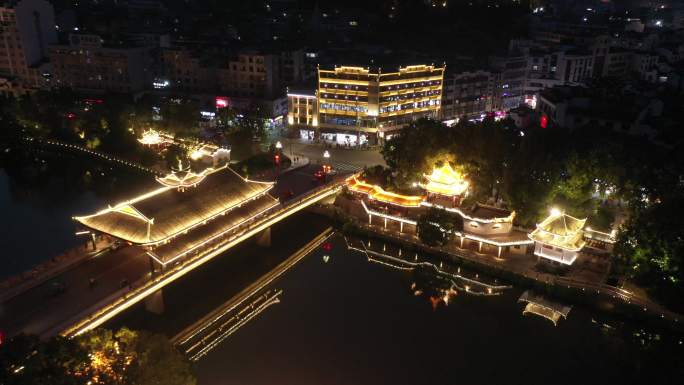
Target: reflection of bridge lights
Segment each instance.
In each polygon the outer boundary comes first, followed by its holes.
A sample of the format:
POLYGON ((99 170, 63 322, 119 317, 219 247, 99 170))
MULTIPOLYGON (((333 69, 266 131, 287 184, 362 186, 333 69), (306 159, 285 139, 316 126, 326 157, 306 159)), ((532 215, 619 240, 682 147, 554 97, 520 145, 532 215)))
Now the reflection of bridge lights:
POLYGON ((323 257, 323 261, 326 263, 328 263, 330 259, 330 256, 328 255, 324 255, 323 257))
POLYGON ((323 250, 327 251, 331 251, 332 249, 332 244, 329 242, 325 242, 322 246, 323 250))

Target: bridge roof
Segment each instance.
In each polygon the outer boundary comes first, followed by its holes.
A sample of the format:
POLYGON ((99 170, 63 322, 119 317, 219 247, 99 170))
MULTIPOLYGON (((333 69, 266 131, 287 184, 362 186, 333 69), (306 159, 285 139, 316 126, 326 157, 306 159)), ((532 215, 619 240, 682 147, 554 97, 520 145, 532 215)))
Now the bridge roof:
POLYGON ((161 243, 232 210, 251 200, 266 196, 266 200, 278 202, 267 193, 274 184, 246 180, 225 165, 224 167, 208 171, 203 181, 194 187, 185 188, 183 192, 171 186, 164 186, 91 215, 74 217, 76 221, 89 228, 135 244, 144 244, 148 245, 161 243))

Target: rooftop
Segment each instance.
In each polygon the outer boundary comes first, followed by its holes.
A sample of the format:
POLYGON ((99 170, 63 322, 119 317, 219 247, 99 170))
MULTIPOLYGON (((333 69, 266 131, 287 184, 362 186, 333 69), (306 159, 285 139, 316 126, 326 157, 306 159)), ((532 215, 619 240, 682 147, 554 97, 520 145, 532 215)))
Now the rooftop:
POLYGON ((424 175, 428 182, 419 186, 431 193, 447 196, 455 196, 464 194, 467 190, 469 186, 469 182, 465 180, 463 174, 453 169, 449 163, 450 162, 446 162, 440 167, 434 166, 431 174, 424 174, 424 175))
POLYGON ((369 198, 382 202, 405 207, 419 207, 424 200, 424 196, 418 196, 404 195, 386 191, 380 186, 370 184, 360 180, 356 177, 353 177, 347 180, 347 185, 350 190, 368 195, 369 198))
POLYGON ((209 169, 204 175, 204 179, 194 187, 186 188, 182 191, 173 186, 164 186, 91 215, 73 217, 76 221, 89 228, 135 244, 157 244, 165 241, 241 206, 244 202, 266 196, 275 203, 277 201, 266 194, 274 184, 249 181, 244 179, 227 166, 217 169, 209 169))
POLYGON ((468 215, 473 218, 496 221, 497 220, 511 222, 515 216, 515 212, 510 210, 480 203, 478 202, 469 210, 467 212, 468 215))
POLYGON ((578 251, 583 247, 585 243, 583 239, 583 228, 587 219, 579 219, 566 214, 554 211, 551 215, 541 222, 533 232, 529 236, 532 240, 572 251, 578 251))

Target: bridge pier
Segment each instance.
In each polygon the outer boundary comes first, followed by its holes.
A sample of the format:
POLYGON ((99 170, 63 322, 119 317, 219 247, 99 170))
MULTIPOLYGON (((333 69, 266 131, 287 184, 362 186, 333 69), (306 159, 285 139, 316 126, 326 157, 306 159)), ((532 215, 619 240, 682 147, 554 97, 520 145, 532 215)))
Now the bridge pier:
POLYGON ((146 310, 154 314, 160 315, 164 313, 165 306, 163 296, 163 291, 160 289, 146 298, 145 299, 145 306, 146 310))
POLYGON ((257 236, 257 245, 265 247, 267 247, 271 246, 271 227, 268 227, 268 228, 264 230, 260 233, 257 236))

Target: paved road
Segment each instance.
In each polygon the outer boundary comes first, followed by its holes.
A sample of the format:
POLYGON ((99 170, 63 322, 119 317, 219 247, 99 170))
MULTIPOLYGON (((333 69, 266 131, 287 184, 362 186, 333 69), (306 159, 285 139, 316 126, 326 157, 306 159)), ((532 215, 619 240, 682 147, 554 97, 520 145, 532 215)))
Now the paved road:
MULTIPOLYGON (((281 139, 283 146, 283 150, 288 156, 292 155, 300 155, 308 157, 312 163, 320 163, 323 159, 323 152, 327 149, 331 156, 329 160, 335 165, 336 163, 345 168, 353 166, 360 170, 363 166, 386 165, 378 149, 370 150, 346 149, 337 147, 327 148, 320 144, 307 143, 294 139, 281 139)), ((348 171, 356 171, 354 170, 345 170, 348 171)))
POLYGON ((107 252, 80 264, 74 268, 65 272, 57 277, 27 291, 0 304, 0 329, 8 335, 14 335, 22 332, 27 333, 42 334, 57 326, 66 319, 73 317, 120 289, 123 278, 132 283, 149 272, 149 259, 141 255, 143 251, 135 247, 125 247, 116 251, 107 252), (66 289, 63 293, 58 295, 54 294, 55 282, 59 282, 65 285, 66 289), (92 289, 89 284, 89 278, 95 278, 98 282, 92 289))

